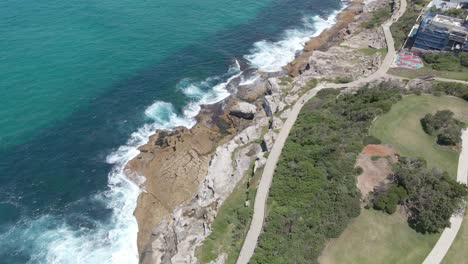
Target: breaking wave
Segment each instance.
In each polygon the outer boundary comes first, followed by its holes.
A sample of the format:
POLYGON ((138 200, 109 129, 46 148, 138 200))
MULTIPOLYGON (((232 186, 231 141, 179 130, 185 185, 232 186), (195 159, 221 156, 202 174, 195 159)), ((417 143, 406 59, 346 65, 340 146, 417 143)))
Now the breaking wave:
POLYGON ((283 34, 281 41, 274 42, 263 40, 255 43, 250 54, 243 56, 254 67, 265 72, 273 72, 280 71, 282 67, 286 65, 295 58, 296 54, 302 50, 306 42, 312 37, 318 36, 323 30, 330 28, 335 24, 337 16, 342 9, 340 9, 332 13, 325 19, 319 16, 314 16, 310 18, 304 18, 302 28, 286 30, 283 34))
POLYGON ((186 79, 182 80, 178 86, 186 96, 190 98, 190 103, 178 114, 173 104, 161 101, 156 101, 146 109, 144 113, 149 122, 132 134, 126 144, 122 146, 106 157, 106 162, 114 165, 108 176, 108 190, 79 202, 104 205, 108 209, 113 211, 109 221, 102 222, 80 216, 83 222, 90 223, 77 229, 67 225, 60 217, 49 215, 42 216, 38 219, 28 222, 26 229, 24 226, 15 228, 4 234, 0 235, 0 239, 7 241, 11 239, 26 241, 31 241, 31 236, 36 237, 31 244, 24 244, 24 250, 34 253, 29 261, 29 263, 57 263, 63 264, 80 263, 113 263, 120 264, 138 263, 137 238, 138 226, 133 214, 141 190, 139 186, 144 182, 144 177, 136 175, 129 175, 124 172, 127 162, 139 154, 138 147, 146 143, 151 135, 158 129, 172 129, 178 126, 192 127, 195 123, 195 118, 201 108, 201 104, 211 104, 221 101, 230 95, 227 86, 230 81, 241 75, 240 66, 237 62, 222 76, 211 77, 201 82, 191 82, 186 79))
MULTIPOLYGON (((188 79, 184 79, 179 82, 178 88, 190 101, 180 112, 172 104, 162 101, 156 101, 145 110, 144 115, 149 121, 132 134, 125 145, 121 146, 115 151, 106 157, 107 163, 114 165, 108 176, 108 190, 87 199, 94 203, 100 203, 113 212, 110 219, 104 222, 99 222, 92 219, 86 219, 94 223, 89 227, 71 228, 60 217, 45 215, 29 223, 27 228, 14 228, 5 234, 1 235, 0 239, 19 239, 25 241, 31 241, 31 236, 36 236, 33 242, 24 244, 25 250, 36 252, 31 258, 29 263, 61 263, 138 263, 138 255, 136 242, 138 229, 137 222, 133 215, 141 189, 138 186, 143 183, 144 178, 137 175, 126 175, 124 171, 126 163, 139 154, 138 147, 146 143, 151 135, 158 129, 172 129, 178 126, 192 127, 195 123, 195 118, 204 104, 211 104, 221 101, 229 96, 228 84, 235 78, 240 77, 241 85, 251 84, 258 80, 256 76, 244 77, 237 61, 224 75, 211 77, 201 81, 195 81, 188 79)), ((312 36, 318 35, 321 31, 332 26, 339 11, 335 11, 326 20, 316 16, 309 19, 304 19, 304 26, 300 29, 291 29, 284 32, 284 37, 279 42, 260 41, 254 44, 250 54, 244 56, 251 66, 265 72, 271 72, 278 71, 289 62, 294 59, 295 54, 302 49, 305 42, 312 36)))

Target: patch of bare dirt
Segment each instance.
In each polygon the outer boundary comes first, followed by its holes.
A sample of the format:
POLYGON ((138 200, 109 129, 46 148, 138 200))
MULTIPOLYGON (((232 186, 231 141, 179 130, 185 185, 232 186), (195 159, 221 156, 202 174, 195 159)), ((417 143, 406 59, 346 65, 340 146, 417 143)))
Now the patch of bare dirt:
POLYGON ((392 170, 392 164, 398 160, 398 156, 394 150, 388 146, 384 145, 367 145, 363 150, 358 157, 357 161, 356 166, 361 167, 363 171, 362 174, 358 176, 357 181, 357 186, 361 192, 363 200, 365 199, 370 192, 374 190, 374 188, 383 183, 386 183, 388 177, 392 170))

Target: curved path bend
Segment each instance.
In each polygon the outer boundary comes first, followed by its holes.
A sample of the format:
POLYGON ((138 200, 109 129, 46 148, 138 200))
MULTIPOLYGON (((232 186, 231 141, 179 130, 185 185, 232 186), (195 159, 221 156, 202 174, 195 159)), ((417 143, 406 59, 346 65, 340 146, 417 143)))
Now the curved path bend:
MULTIPOLYGON (((440 263, 445 256, 456 237, 457 234, 461 226, 464 215, 464 211, 459 214, 453 215, 450 220, 451 225, 449 228, 445 228, 442 234, 430 253, 426 258, 422 264, 436 264, 440 263)), ((459 157, 457 176, 457 181, 464 184, 467 184, 468 178, 468 129, 463 131, 462 138, 462 150, 459 157)))
POLYGON ((388 50, 387 54, 379 69, 371 75, 365 78, 346 84, 329 84, 321 85, 309 91, 298 100, 292 108, 270 152, 258 187, 254 204, 254 211, 251 224, 243 245, 239 256, 237 260, 237 264, 247 264, 252 256, 256 247, 259 236, 261 232, 265 216, 265 211, 266 203, 274 172, 282 150, 290 131, 294 124, 301 109, 306 102, 317 94, 318 91, 325 88, 339 88, 359 86, 363 84, 386 76, 386 74, 392 63, 396 53, 394 46, 394 41, 390 31, 390 26, 402 16, 406 9, 407 4, 406 0, 400 0, 400 9, 394 13, 390 19, 382 25, 384 32, 388 50))

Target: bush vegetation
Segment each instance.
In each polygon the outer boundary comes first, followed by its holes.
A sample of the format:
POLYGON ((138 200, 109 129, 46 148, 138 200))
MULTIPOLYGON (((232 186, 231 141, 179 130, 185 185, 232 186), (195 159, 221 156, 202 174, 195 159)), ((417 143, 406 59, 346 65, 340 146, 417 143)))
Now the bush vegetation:
POLYGON ((417 19, 424 5, 425 4, 423 0, 409 0, 405 13, 401 16, 399 20, 393 23, 390 28, 393 37, 395 42, 395 49, 397 50, 401 48, 407 37, 411 31, 412 27, 417 23, 417 19))
POLYGON ((352 219, 360 214, 360 194, 356 187, 356 177, 359 173, 359 168, 354 168, 357 156, 363 148, 363 140, 368 134, 368 129, 376 116, 389 110, 394 103, 401 99, 397 90, 384 87, 370 89, 366 88, 361 89, 355 94, 339 95, 339 91, 331 89, 321 90, 314 99, 305 105, 296 122, 283 149, 273 180, 269 196, 266 223, 251 263, 315 263, 328 239, 338 237, 352 219))
POLYGON ((432 69, 442 71, 462 71, 464 67, 468 67, 467 57, 468 55, 462 53, 457 56, 451 52, 427 52, 422 55, 425 62, 430 65, 432 69))
POLYGON ((437 9, 434 5, 432 8, 431 6, 430 12, 438 14, 446 15, 447 16, 454 17, 462 19, 465 19, 468 15, 468 10, 466 9, 461 8, 459 9, 454 8, 446 10, 437 9))
POLYGON ((433 87, 431 92, 434 93, 439 92, 444 94, 461 98, 465 100, 466 101, 468 101, 468 85, 460 83, 446 82, 438 82, 433 87))
POLYGON ((225 253, 227 254, 226 264, 234 264, 237 258, 250 224, 253 213, 253 205, 255 198, 258 183, 264 168, 259 169, 253 174, 253 164, 252 164, 241 181, 237 185, 233 191, 222 205, 211 227, 212 231, 201 246, 197 248, 196 253, 198 259, 200 263, 208 263, 214 261, 220 254, 225 253), (250 202, 250 206, 245 206, 246 201, 250 202))
POLYGON ((449 110, 438 111, 435 115, 430 114, 426 114, 424 118, 421 119, 421 124, 423 129, 427 134, 432 135, 437 135, 437 143, 440 145, 456 145, 461 142, 461 130, 465 127, 464 123, 454 118, 454 113, 449 110))
POLYGON ((381 144, 381 140, 378 139, 378 138, 371 136, 366 136, 363 141, 363 145, 376 144, 381 144))
POLYGON ((366 28, 370 29, 375 28, 381 25, 392 16, 392 8, 393 4, 386 4, 386 5, 372 12, 371 17, 368 21, 364 22, 363 25, 366 28))
POLYGON ((420 232, 425 233, 433 233, 441 231, 444 228, 450 226, 450 217, 463 208, 465 198, 468 194, 468 188, 463 184, 458 183, 447 174, 434 169, 428 169, 425 161, 421 159, 417 159, 413 160, 401 157, 399 163, 395 166, 393 175, 394 181, 383 191, 375 195, 373 202, 375 208, 383 210, 391 214, 395 211, 397 204, 401 204, 407 209, 408 215, 408 221, 411 227, 420 232))
POLYGON ((398 204, 405 199, 406 199, 407 195, 406 191, 400 186, 398 186, 394 184, 388 186, 388 188, 386 191, 382 192, 375 196, 374 201, 374 207, 375 209, 384 211, 390 214, 393 214, 396 210, 398 204))

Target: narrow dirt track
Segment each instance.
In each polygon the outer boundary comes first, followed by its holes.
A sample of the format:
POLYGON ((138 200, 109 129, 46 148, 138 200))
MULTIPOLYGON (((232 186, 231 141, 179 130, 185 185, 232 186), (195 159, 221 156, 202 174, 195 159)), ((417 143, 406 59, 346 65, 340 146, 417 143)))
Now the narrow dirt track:
POLYGON ((385 76, 392 63, 396 52, 394 46, 394 41, 389 27, 402 16, 406 9, 407 4, 406 0, 400 0, 400 7, 398 11, 394 13, 390 19, 382 25, 384 32, 388 50, 387 54, 379 69, 374 73, 366 78, 345 84, 331 84, 321 85, 308 92, 299 99, 293 107, 276 140, 267 160, 257 191, 254 206, 254 212, 251 224, 239 256, 237 260, 237 264, 247 264, 252 256, 257 245, 258 239, 261 232, 265 216, 265 211, 266 203, 274 172, 282 150, 290 131, 294 124, 301 109, 306 102, 317 94, 318 91, 325 88, 334 88, 355 87, 380 78, 385 76))

